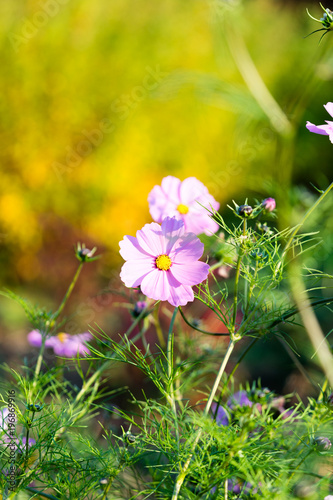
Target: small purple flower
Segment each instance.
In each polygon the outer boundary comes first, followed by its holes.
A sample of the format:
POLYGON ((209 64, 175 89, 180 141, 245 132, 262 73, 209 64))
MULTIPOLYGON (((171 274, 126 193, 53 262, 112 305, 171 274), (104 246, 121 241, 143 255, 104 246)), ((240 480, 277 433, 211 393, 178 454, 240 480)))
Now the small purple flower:
POLYGON ((194 233, 186 233, 183 221, 174 218, 166 217, 162 222, 161 226, 156 223, 147 224, 136 233, 136 237, 126 236, 120 243, 120 254, 126 261, 122 267, 120 276, 125 285, 132 288, 140 286, 143 294, 152 299, 156 300, 167 301, 174 306, 184 305, 194 300, 192 286, 199 284, 207 278, 209 270, 209 265, 198 260, 203 253, 204 245, 194 233))
MULTIPOLYGON (((333 122, 331 121, 325 120, 326 124, 321 125, 317 126, 308 121, 307 120, 306 127, 310 132, 311 132, 322 135, 328 135, 331 142, 332 144, 333 142, 333 122)), ((333 117, 333 102, 329 102, 324 106, 327 112, 333 117)))
POLYGON ((132 315, 135 319, 136 318, 147 308, 147 302, 145 301, 137 301, 134 306, 134 308, 132 311, 132 315))
POLYGON ((276 202, 274 198, 270 197, 268 197, 262 201, 262 205, 265 210, 269 212, 271 212, 275 210, 276 206, 276 202))
POLYGON ((253 406, 253 402, 251 402, 247 395, 246 391, 241 390, 233 394, 229 399, 227 403, 227 406, 232 410, 237 406, 247 406, 251 407, 253 406))
POLYGON ((162 179, 161 186, 155 186, 149 194, 148 198, 150 214, 155 221, 161 223, 167 217, 174 217, 184 222, 186 232, 191 232, 195 234, 199 234, 204 233, 208 235, 216 232, 219 228, 218 224, 210 217, 208 209, 219 210, 219 203, 210 195, 206 186, 194 177, 189 177, 182 182, 177 178, 172 176, 168 176, 162 179))
MULTIPOLYGON (((85 342, 89 341, 93 336, 89 333, 84 333, 75 335, 71 335, 64 333, 60 333, 54 336, 48 336, 45 342, 45 346, 53 349, 56 355, 70 358, 74 357, 78 354, 83 356, 90 353, 89 349, 86 347, 85 342)), ((32 330, 28 335, 28 340, 30 344, 36 347, 41 347, 42 343, 42 334, 37 330, 32 330)))
POLYGON ((314 439, 314 443, 317 447, 319 451, 326 451, 330 449, 332 445, 331 441, 326 437, 318 437, 314 439))
MULTIPOLYGON (((230 418, 228 413, 224 408, 223 406, 219 405, 216 416, 216 422, 218 425, 227 426, 228 426, 230 422, 230 418)), ((217 403, 213 403, 211 408, 212 408, 213 415, 215 415, 217 403)))

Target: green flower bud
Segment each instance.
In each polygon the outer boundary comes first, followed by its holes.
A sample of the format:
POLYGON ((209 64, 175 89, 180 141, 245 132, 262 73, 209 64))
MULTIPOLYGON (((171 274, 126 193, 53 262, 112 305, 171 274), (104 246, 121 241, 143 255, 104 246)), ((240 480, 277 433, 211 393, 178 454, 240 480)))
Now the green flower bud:
POLYGON ((251 216, 252 212, 253 212, 253 208, 249 205, 242 205, 237 208, 237 213, 242 217, 246 218, 250 216, 251 216))

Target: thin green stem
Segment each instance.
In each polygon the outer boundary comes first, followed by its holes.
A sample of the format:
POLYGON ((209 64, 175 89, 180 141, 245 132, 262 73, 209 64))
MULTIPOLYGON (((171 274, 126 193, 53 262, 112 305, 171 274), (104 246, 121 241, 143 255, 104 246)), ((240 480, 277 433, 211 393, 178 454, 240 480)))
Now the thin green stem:
POLYGON ((175 397, 175 393, 173 381, 173 352, 174 338, 173 329, 176 317, 178 311, 178 307, 175 307, 171 320, 168 333, 167 348, 167 364, 168 364, 167 368, 168 382, 170 394, 166 396, 172 408, 174 414, 176 435, 177 443, 179 443, 179 439, 178 420, 176 404, 175 397))
MULTIPOLYGON (((231 355, 236 344, 237 340, 230 340, 225 356, 223 360, 206 404, 205 408, 203 412, 203 416, 206 417, 209 413, 210 409, 223 374, 229 359, 231 355)), ((186 476, 196 447, 201 437, 203 432, 202 428, 196 431, 196 436, 192 444, 190 453, 185 463, 176 480, 173 493, 171 500, 177 500, 181 488, 186 476)))
POLYGON ((328 187, 316 201, 309 209, 305 214, 302 219, 300 223, 295 227, 290 236, 288 240, 282 253, 280 261, 276 269, 275 274, 277 273, 283 263, 285 257, 289 249, 293 242, 294 238, 307 219, 308 219, 317 207, 323 200, 326 197, 333 187, 333 181, 328 187))
POLYGON ((322 401, 323 397, 327 387, 328 383, 328 379, 326 378, 322 387, 321 390, 320 394, 318 398, 318 402, 322 401))
POLYGON ((287 117, 277 102, 269 91, 257 69, 250 55, 242 37, 235 23, 229 23, 224 26, 228 45, 231 53, 237 66, 239 71, 253 96, 266 115, 277 132, 281 135, 286 135, 290 134, 292 130, 292 126, 287 117))
POLYGON ((56 320, 59 316, 64 308, 65 305, 72 292, 80 274, 84 263, 82 262, 81 261, 71 283, 70 284, 62 301, 58 309, 53 315, 53 320, 56 320))
POLYGON ((201 333, 206 335, 219 336, 229 336, 229 333, 216 333, 201 329, 189 321, 186 317, 181 307, 182 306, 178 306, 179 311, 185 323, 193 329, 201 333))
POLYGON ((30 402, 28 403, 32 402, 32 399, 34 399, 33 393, 36 387, 38 379, 39 374, 41 369, 45 347, 47 332, 41 332, 42 338, 42 342, 38 356, 35 369, 34 375, 34 379, 31 392, 29 391, 30 395, 29 396, 31 400, 30 402))
MULTIPOLYGON (((244 253, 243 248, 243 243, 241 243, 238 254, 237 262, 236 267, 235 281, 234 290, 233 313, 232 324, 232 333, 236 332, 235 331, 237 313, 238 295, 238 291, 240 274, 242 261, 244 253)), ((246 236, 247 222, 245 218, 244 217, 243 224, 243 238, 246 236)))
POLYGON ((155 323, 155 327, 158 339, 162 348, 164 348, 166 344, 165 345, 165 341, 159 319, 159 307, 155 307, 153 313, 155 323))
POLYGON ((304 463, 304 462, 313 451, 313 449, 309 449, 304 456, 299 462, 289 477, 288 482, 289 483, 295 474, 297 470, 298 470, 302 463, 304 463))
POLYGON ((34 493, 34 495, 38 495, 51 500, 59 500, 59 498, 54 496, 50 494, 45 493, 38 490, 29 486, 26 486, 25 489, 26 490, 32 493, 34 493))

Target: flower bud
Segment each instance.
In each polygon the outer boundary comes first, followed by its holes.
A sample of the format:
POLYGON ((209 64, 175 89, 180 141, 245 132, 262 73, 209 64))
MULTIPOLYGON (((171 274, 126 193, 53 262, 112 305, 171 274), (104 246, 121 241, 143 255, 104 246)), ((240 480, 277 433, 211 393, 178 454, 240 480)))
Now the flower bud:
POLYGON ((317 447, 319 451, 327 451, 331 448, 332 444, 330 440, 326 437, 318 437, 314 439, 314 443, 317 447))
POLYGON ((274 198, 270 197, 265 199, 262 201, 262 206, 266 211, 271 212, 276 209, 276 202, 274 198))
POLYGON ((137 301, 135 304, 134 308, 131 313, 134 318, 137 318, 141 314, 143 310, 147 308, 147 303, 144 301, 137 301))
POLYGON ((35 412, 39 412, 43 409, 44 405, 36 404, 32 404, 27 403, 26 406, 26 408, 30 411, 35 412))
POLYGON ((238 215, 245 218, 249 217, 252 213, 253 212, 253 208, 249 205, 242 205, 238 207, 237 210, 238 215))
POLYGON ((136 436, 129 431, 127 432, 126 432, 124 436, 126 444, 128 445, 132 445, 134 444, 136 440, 136 436))
POLYGON ((95 247, 91 250, 85 247, 85 243, 81 245, 79 242, 75 250, 75 254, 79 261, 83 263, 84 262, 90 262, 99 258, 99 256, 94 256, 95 251, 96 253, 97 247, 95 247))

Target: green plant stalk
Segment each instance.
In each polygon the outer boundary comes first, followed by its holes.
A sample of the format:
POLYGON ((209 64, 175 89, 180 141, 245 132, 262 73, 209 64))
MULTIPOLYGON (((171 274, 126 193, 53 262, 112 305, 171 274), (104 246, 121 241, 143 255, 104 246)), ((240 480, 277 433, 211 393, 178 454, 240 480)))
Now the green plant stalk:
MULTIPOLYGON (((251 297, 252 299, 252 294, 255 287, 255 282, 257 277, 258 271, 258 263, 256 260, 254 275, 252 284, 248 287, 248 291, 247 296, 245 310, 244 315, 244 319, 247 317, 250 303, 251 297)), ((244 282, 247 283, 247 281, 244 282)))
MULTIPOLYGON (((28 462, 29 448, 29 436, 30 428, 34 419, 35 413, 33 410, 32 413, 31 424, 27 426, 26 439, 26 443, 25 458, 24 465, 23 469, 25 470, 28 462)), ((30 414, 30 410, 28 413, 28 418, 30 414)))
POLYGON ((292 244, 294 238, 298 232, 300 228, 304 225, 305 222, 311 215, 317 207, 323 200, 326 197, 333 187, 333 181, 328 187, 304 215, 301 221, 295 228, 291 234, 288 240, 282 253, 280 261, 278 265, 277 266, 275 273, 275 275, 280 268, 287 253, 289 249, 292 244))
POLYGON ((60 305, 58 309, 54 314, 52 318, 54 320, 56 320, 59 316, 63 310, 66 303, 72 292, 81 272, 84 262, 80 262, 80 263, 76 272, 72 280, 60 305))
POLYGON ((292 125, 283 111, 268 89, 260 75, 249 53, 245 43, 234 21, 224 25, 224 29, 229 49, 236 64, 239 71, 253 96, 270 121, 275 130, 282 136, 290 134, 292 130, 292 125))
POLYGON ((304 456, 299 462, 291 474, 288 479, 288 485, 295 474, 297 470, 313 451, 313 449, 309 449, 304 456))
MULTIPOLYGON (((214 398, 227 364, 237 341, 236 339, 231 338, 225 355, 207 401, 205 408, 203 412, 203 416, 206 417, 209 413, 214 398)), ((189 457, 187 459, 175 482, 172 498, 171 500, 177 500, 181 488, 187 474, 188 469, 193 456, 194 451, 201 437, 203 432, 202 428, 197 431, 196 436, 192 445, 189 457)))
POLYGON ((155 326, 158 339, 160 343, 160 345, 163 349, 165 346, 165 341, 159 319, 159 307, 155 307, 153 312, 153 316, 155 321, 155 326))
POLYGON ((45 347, 47 332, 41 332, 42 336, 42 342, 40 350, 38 356, 35 369, 34 375, 34 379, 32 387, 32 391, 29 390, 29 395, 30 401, 28 402, 31 402, 33 398, 33 393, 36 387, 39 374, 41 369, 45 347))
MULTIPOLYGON (((240 274, 241 266, 242 261, 244 253, 243 250, 243 243, 242 243, 239 249, 236 267, 235 283, 234 288, 233 314, 232 323, 232 333, 235 333, 235 329, 237 313, 238 295, 238 290, 240 274)), ((247 236, 246 235, 247 223, 245 218, 244 217, 243 224, 243 237, 247 236)))
POLYGON ((26 490, 32 493, 34 493, 34 497, 36 495, 52 500, 59 500, 59 498, 54 496, 40 491, 34 488, 27 486, 26 485, 25 490, 26 490))
POLYGON ((174 324, 178 310, 178 307, 175 307, 170 324, 168 333, 167 348, 167 368, 168 382, 170 390, 170 394, 166 393, 166 396, 174 414, 175 419, 175 423, 176 435, 177 443, 179 443, 178 418, 175 397, 175 393, 173 381, 172 379, 173 375, 173 351, 174 339, 173 330, 174 324))
POLYGON ((328 383, 328 379, 326 378, 322 387, 320 394, 318 398, 318 402, 322 401, 323 399, 324 394, 326 390, 328 383))
POLYGON ((290 282, 292 293, 304 326, 312 345, 331 387, 333 387, 333 358, 329 344, 323 333, 320 325, 309 300, 307 294, 303 281, 300 276, 301 272, 300 266, 298 264, 294 264, 292 269, 293 273, 290 277, 290 282))

